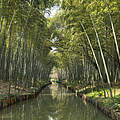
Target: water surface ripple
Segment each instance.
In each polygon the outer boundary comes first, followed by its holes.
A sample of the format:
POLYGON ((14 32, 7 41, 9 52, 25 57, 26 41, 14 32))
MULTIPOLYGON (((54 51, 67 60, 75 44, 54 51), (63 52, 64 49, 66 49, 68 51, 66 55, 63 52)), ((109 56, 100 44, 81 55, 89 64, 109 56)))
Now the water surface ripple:
POLYGON ((0 112, 0 120, 111 120, 108 118, 100 111, 92 105, 90 104, 88 104, 79 97, 78 97, 73 93, 60 85, 56 84, 52 84, 44 89, 37 98, 25 101, 9 107, 1 111, 0 112))

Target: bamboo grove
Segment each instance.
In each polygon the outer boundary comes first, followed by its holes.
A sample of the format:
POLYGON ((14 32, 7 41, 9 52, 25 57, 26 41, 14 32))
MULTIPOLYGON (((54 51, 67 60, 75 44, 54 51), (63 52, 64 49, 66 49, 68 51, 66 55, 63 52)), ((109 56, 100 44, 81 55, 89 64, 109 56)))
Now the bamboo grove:
POLYGON ((120 55, 119 51, 120 47, 120 1, 118 0, 82 0, 62 0, 61 3, 61 11, 60 11, 55 15, 51 21, 51 28, 53 28, 53 34, 52 36, 54 40, 53 42, 58 52, 55 52, 54 54, 56 58, 59 76, 60 81, 61 80, 67 80, 68 82, 78 84, 83 88, 89 85, 94 86, 98 86, 102 88, 104 92, 104 96, 106 97, 106 94, 105 87, 109 88, 110 92, 109 93, 112 98, 113 96, 111 88, 114 83, 120 82, 120 55))
POLYGON ((9 87, 8 94, 10 94, 10 89, 12 84, 14 84, 16 89, 16 87, 19 87, 28 88, 37 86, 38 82, 43 81, 49 81, 49 75, 53 65, 49 53, 51 49, 50 46, 50 34, 49 29, 47 26, 47 18, 45 18, 44 13, 46 12, 46 8, 49 8, 48 9, 53 6, 56 2, 52 1, 53 2, 46 0, 41 1, 37 0, 1 0, 0 3, 0 80, 7 81, 9 81, 9 87))
POLYGON ((120 1, 118 0, 64 0, 1 0, 0 5, 0 80, 9 81, 9 95, 12 83, 16 86, 21 86, 25 88, 33 87, 37 85, 38 81, 42 80, 47 82, 50 79, 49 76, 53 67, 56 67, 58 71, 58 76, 59 80, 66 80, 70 83, 78 84, 82 88, 89 86, 98 86, 102 88, 104 92, 104 96, 106 97, 106 92, 105 87, 109 88, 110 92, 110 96, 113 97, 111 88, 114 83, 120 82, 120 41, 120 1), (49 12, 50 8, 59 4, 60 9, 54 17, 50 18, 46 18, 44 13, 49 12), (56 48, 56 52, 50 52, 52 47, 56 48))

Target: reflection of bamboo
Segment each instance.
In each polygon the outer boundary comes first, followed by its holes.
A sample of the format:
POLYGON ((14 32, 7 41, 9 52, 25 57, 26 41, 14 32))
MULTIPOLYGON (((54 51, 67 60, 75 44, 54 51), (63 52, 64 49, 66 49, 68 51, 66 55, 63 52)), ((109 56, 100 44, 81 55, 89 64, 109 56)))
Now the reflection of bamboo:
POLYGON ((7 100, 3 100, 2 103, 2 107, 4 108, 8 106, 8 98, 7 100))
POLYGON ((75 92, 75 96, 77 96, 78 91, 76 89, 75 92))
POLYGON ((86 99, 86 97, 83 93, 82 99, 84 104, 86 105, 87 104, 86 99))
POLYGON ((16 102, 16 98, 15 97, 11 97, 10 100, 10 104, 14 104, 16 102))
POLYGON ((54 100, 57 96, 58 88, 58 84, 54 84, 54 83, 50 86, 51 94, 54 100))

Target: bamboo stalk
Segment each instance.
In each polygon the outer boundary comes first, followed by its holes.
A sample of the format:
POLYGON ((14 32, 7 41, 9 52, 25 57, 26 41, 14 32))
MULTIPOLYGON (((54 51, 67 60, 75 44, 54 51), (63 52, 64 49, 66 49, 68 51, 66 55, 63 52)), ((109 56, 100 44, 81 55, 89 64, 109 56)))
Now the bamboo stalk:
POLYGON ((97 39, 98 44, 100 51, 102 59, 104 66, 105 71, 107 78, 107 80, 109 87, 111 97, 113 97, 112 92, 110 78, 108 72, 107 66, 105 60, 102 49, 100 41, 99 36, 96 29, 95 24, 91 15, 90 13, 90 16, 93 26, 97 39))
POLYGON ((4 18, 4 16, 2 16, 1 20, 2 18, 1 23, 0 32, 1 34, 3 24, 4 18))
POLYGON ((110 10, 108 9, 110 9, 106 0, 103 1, 106 3, 106 4, 109 16, 111 24, 113 34, 114 38, 114 40, 115 44, 118 57, 119 61, 120 64, 120 54, 118 45, 117 41, 117 37, 116 36, 114 27, 112 19, 110 12, 110 10))
POLYGON ((92 45, 88 35, 84 26, 80 20, 80 23, 85 33, 89 44, 94 58, 97 66, 100 77, 103 85, 104 97, 106 97, 106 95, 105 91, 103 78, 100 68, 98 61, 96 56, 92 45))

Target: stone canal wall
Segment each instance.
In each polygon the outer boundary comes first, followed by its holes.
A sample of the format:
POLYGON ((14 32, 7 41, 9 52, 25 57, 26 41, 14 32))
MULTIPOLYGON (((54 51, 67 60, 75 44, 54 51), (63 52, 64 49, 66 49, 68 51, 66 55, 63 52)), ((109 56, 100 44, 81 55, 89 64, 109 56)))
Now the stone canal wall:
POLYGON ((84 94, 82 94, 78 93, 78 96, 82 97, 82 99, 92 104, 99 109, 105 114, 113 120, 120 120, 120 114, 114 110, 107 107, 101 102, 97 100, 95 100, 91 97, 87 96, 84 94))
POLYGON ((71 91, 75 93, 83 99, 83 100, 92 104, 99 109, 106 115, 113 120, 120 120, 120 112, 116 112, 116 111, 112 109, 107 107, 101 102, 97 100, 95 100, 91 97, 87 96, 84 94, 79 93, 79 91, 77 94, 75 90, 70 87, 68 87, 65 85, 64 84, 65 87, 71 90, 73 90, 71 91))
POLYGON ((49 84, 44 84, 46 85, 42 86, 37 90, 33 93, 23 95, 13 96, 15 95, 8 97, 7 97, 1 100, 0 103, 0 110, 5 109, 3 108, 9 107, 9 106, 17 103, 25 100, 31 99, 37 97, 42 90, 47 86, 51 84, 52 83, 47 83, 49 84))

